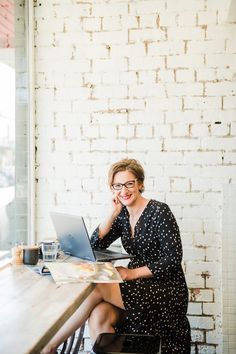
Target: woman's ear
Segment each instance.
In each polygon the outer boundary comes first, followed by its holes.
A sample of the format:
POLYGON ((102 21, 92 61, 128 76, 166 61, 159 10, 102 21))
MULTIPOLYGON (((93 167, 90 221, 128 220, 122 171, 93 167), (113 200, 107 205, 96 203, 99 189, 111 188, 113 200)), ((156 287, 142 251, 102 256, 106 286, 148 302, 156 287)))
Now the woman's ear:
POLYGON ((139 187, 139 191, 141 194, 144 190, 144 185, 142 182, 139 187))

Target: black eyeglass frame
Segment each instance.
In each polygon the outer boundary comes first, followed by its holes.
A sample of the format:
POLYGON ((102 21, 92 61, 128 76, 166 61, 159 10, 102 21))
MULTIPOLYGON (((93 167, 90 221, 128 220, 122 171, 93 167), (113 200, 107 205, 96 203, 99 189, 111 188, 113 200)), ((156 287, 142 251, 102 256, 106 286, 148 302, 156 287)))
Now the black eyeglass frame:
POLYGON ((115 190, 122 190, 123 187, 127 188, 125 189, 130 189, 134 188, 135 184, 135 182, 139 179, 135 178, 137 179, 126 181, 128 182, 122 183, 116 183, 112 184, 112 188, 115 190), (128 186, 126 185, 130 183, 134 184, 132 186, 128 186), (114 187, 116 186, 119 185, 119 188, 114 187))

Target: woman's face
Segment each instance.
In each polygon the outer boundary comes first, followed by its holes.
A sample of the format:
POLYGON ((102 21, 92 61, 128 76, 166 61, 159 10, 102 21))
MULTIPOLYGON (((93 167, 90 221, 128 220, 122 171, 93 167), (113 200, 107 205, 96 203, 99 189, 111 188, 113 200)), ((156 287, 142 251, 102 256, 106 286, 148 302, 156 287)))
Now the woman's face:
POLYGON ((121 203, 126 206, 132 206, 137 200, 140 196, 140 192, 139 190, 142 186, 142 184, 138 181, 133 173, 129 171, 122 171, 115 174, 112 186, 113 186, 112 189, 113 193, 117 196, 121 203))

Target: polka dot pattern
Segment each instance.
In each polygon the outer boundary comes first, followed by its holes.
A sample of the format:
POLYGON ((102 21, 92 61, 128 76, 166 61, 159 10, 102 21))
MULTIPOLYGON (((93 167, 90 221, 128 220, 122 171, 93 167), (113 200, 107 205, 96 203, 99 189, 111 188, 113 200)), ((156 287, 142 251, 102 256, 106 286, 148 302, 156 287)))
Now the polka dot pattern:
POLYGON ((188 301, 188 292, 181 264, 182 258, 182 245, 178 226, 174 217, 168 205, 155 200, 150 200, 139 219, 134 230, 134 238, 131 237, 131 229, 129 221, 129 215, 126 207, 123 207, 121 212, 114 222, 110 231, 101 241, 98 237, 98 227, 94 232, 91 239, 94 248, 106 248, 120 236, 124 248, 128 253, 134 256, 130 261, 128 265, 131 269, 147 265, 155 277, 128 281, 124 281, 120 286, 122 297, 126 310, 126 316, 124 321, 116 330, 120 332, 133 333, 154 334, 158 333, 165 339, 163 342, 163 353, 171 354, 172 353, 185 354, 189 353, 190 339, 190 330, 188 321, 186 316, 188 301))

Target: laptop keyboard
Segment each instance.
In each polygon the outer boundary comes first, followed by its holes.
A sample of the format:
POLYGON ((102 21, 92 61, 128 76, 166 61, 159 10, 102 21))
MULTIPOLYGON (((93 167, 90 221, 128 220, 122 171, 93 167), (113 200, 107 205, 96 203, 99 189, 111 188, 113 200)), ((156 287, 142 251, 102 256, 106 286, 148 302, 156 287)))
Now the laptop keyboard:
POLYGON ((106 250, 102 251, 98 251, 96 250, 95 252, 96 258, 101 258, 110 260, 112 255, 113 255, 113 252, 111 251, 106 250))

